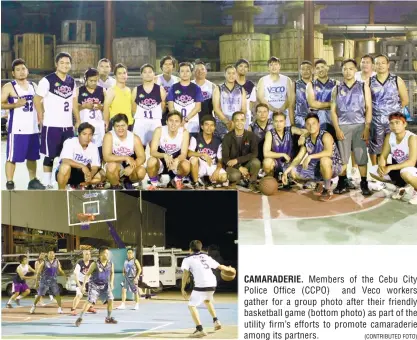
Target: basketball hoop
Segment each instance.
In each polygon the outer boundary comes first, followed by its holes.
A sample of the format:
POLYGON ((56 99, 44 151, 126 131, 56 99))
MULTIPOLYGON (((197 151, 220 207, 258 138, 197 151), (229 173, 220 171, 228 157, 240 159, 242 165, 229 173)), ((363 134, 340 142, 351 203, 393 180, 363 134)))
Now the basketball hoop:
POLYGON ((91 214, 78 213, 77 216, 78 220, 82 223, 81 226, 81 230, 88 230, 90 225, 90 222, 94 220, 95 220, 95 215, 91 214))

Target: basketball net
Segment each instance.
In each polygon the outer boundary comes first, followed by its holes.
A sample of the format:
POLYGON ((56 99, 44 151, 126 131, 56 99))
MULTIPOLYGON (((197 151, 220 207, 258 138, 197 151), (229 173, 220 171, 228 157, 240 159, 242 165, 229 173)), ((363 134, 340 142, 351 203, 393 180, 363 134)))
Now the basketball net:
POLYGON ((95 216, 93 214, 89 214, 79 213, 77 215, 78 220, 83 223, 81 225, 81 230, 88 230, 90 226, 90 222, 94 220, 95 220, 95 216))

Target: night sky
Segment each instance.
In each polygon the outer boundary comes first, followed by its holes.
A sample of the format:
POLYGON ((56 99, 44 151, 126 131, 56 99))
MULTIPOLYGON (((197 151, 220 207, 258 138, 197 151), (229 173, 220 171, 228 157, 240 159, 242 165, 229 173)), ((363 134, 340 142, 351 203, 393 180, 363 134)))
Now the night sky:
MULTIPOLYGON (((143 200, 159 205, 167 209, 166 214, 166 247, 180 247, 188 250, 189 242, 194 239, 199 239, 205 248, 213 244, 219 247, 221 257, 225 260, 226 264, 232 264, 236 265, 237 259, 237 245, 233 242, 237 240, 238 220, 238 211, 237 192, 233 191, 194 191, 190 192, 184 191, 159 191, 153 192, 143 191, 143 200)), ((139 192, 123 192, 138 198, 139 192)))

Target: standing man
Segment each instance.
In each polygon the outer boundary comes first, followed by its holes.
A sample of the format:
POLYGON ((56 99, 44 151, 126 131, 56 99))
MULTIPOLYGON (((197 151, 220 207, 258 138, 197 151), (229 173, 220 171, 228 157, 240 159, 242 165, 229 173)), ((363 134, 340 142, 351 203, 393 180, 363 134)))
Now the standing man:
POLYGON ((203 328, 197 308, 203 301, 213 319, 214 329, 216 331, 221 329, 221 324, 216 315, 216 312, 213 303, 213 297, 217 284, 216 276, 213 274, 212 270, 230 270, 233 268, 221 265, 216 261, 206 254, 202 252, 202 243, 198 240, 190 241, 190 255, 183 260, 181 267, 183 273, 181 291, 183 298, 187 300, 188 296, 185 290, 186 285, 190 278, 190 274, 193 274, 194 283, 194 287, 189 300, 188 306, 193 320, 196 325, 196 331, 191 335, 194 337, 202 337, 207 335, 203 328))
POLYGON ((279 58, 273 56, 268 61, 269 72, 270 74, 261 78, 257 85, 257 92, 258 102, 267 104, 269 108, 269 118, 271 118, 274 111, 282 112, 286 114, 287 118, 286 125, 289 126, 291 125, 289 117, 288 108, 292 100, 292 83, 290 78, 281 74, 280 75, 281 62, 279 58))
POLYGON ((366 143, 369 138, 372 115, 372 101, 369 87, 364 82, 355 80, 355 73, 357 69, 357 63, 353 58, 342 61, 343 83, 336 85, 332 92, 332 101, 331 108, 332 122, 335 129, 340 153, 343 164, 343 169, 339 177, 338 185, 334 191, 337 194, 342 194, 349 191, 349 185, 346 175, 346 170, 352 150, 357 165, 358 164, 361 177, 360 187, 363 195, 368 196, 372 194, 368 187, 367 176, 367 166, 368 160, 366 143))
POLYGON ((191 82, 192 65, 188 62, 184 62, 179 64, 180 82, 173 85, 170 90, 167 97, 169 112, 177 111, 180 112, 183 118, 183 122, 182 125, 192 134, 197 134, 200 130, 200 123, 198 114, 201 110, 201 104, 203 100, 202 92, 199 86, 191 82))
POLYGON ((377 74, 369 79, 372 99, 372 120, 370 133, 369 152, 371 159, 372 165, 376 165, 378 156, 381 152, 385 137, 390 133, 389 121, 388 116, 394 112, 400 112, 409 102, 408 92, 404 81, 398 76, 389 73, 389 58, 385 55, 379 55, 375 58, 376 70, 377 74))
POLYGON ((39 122, 37 113, 34 107, 34 99, 36 91, 36 85, 27 80, 29 72, 23 59, 17 59, 12 62, 12 73, 14 80, 5 84, 2 89, 1 108, 9 111, 9 122, 7 132, 7 156, 5 169, 7 181, 6 186, 7 190, 13 190, 15 185, 13 180, 16 166, 16 163, 20 163, 26 161, 29 177, 28 189, 44 190, 45 186, 36 178, 37 161, 40 157, 39 130, 38 126, 39 122))
POLYGON ((99 60, 98 64, 99 78, 98 82, 98 86, 100 86, 106 90, 116 85, 116 80, 112 77, 109 76, 111 69, 111 63, 109 59, 105 58, 99 60))
POLYGON ((107 301, 107 316, 105 319, 105 324, 117 324, 117 322, 111 315, 113 308, 113 302, 114 298, 112 292, 114 288, 114 264, 109 259, 110 251, 109 253, 108 247, 102 246, 99 250, 99 256, 98 260, 92 263, 86 275, 81 289, 84 295, 87 282, 89 282, 88 299, 85 303, 81 313, 75 324, 78 328, 81 325, 84 313, 88 311, 91 305, 95 305, 98 298, 103 302, 107 301))
POLYGON ((75 121, 75 128, 78 128, 80 121, 75 80, 68 74, 71 68, 72 57, 68 53, 62 52, 55 57, 56 72, 48 75, 42 79, 39 83, 34 101, 35 106, 38 116, 38 120, 42 127, 40 152, 45 155, 43 166, 43 183, 48 189, 52 189, 52 170, 54 159, 60 155, 65 140, 74 136, 73 118, 71 113, 74 113, 75 121))
POLYGON ((370 77, 376 75, 376 73, 374 70, 374 59, 371 55, 367 54, 363 56, 362 56, 361 60, 360 67, 361 70, 356 72, 355 75, 355 80, 360 81, 368 82, 370 77))
POLYGON ((28 285, 26 283, 26 279, 32 279, 32 276, 26 276, 28 272, 37 273, 28 263, 28 258, 24 255, 19 255, 19 261, 20 263, 16 270, 16 274, 13 280, 12 291, 13 293, 6 305, 6 308, 13 308, 11 304, 14 300, 19 307, 20 305, 20 298, 23 298, 30 294, 30 290, 28 285))
MULTIPOLYGON (((38 259, 35 262, 35 269, 36 273, 38 273, 40 265, 44 262, 46 254, 45 252, 40 252, 38 259)), ((43 297, 40 297, 40 304, 41 306, 45 306, 45 304, 43 301, 43 297)), ((55 300, 54 299, 53 295, 48 294, 51 301, 55 300)), ((35 299, 37 296, 36 294, 35 299)))
POLYGON ((115 309, 125 309, 126 294, 128 290, 134 294, 136 303, 134 309, 135 310, 139 310, 139 292, 138 285, 139 279, 142 269, 138 260, 134 258, 134 253, 133 249, 127 249, 127 258, 124 263, 123 272, 124 279, 122 289, 122 302, 120 306, 115 309))
POLYGON ((246 92, 247 112, 246 122, 245 125, 245 129, 248 129, 250 124, 252 123, 253 114, 252 113, 255 104, 257 100, 256 95, 256 88, 255 84, 251 81, 246 79, 246 75, 249 71, 250 65, 248 60, 244 59, 240 59, 236 62, 235 67, 237 71, 237 77, 236 81, 239 85, 243 87, 246 92))
POLYGON ((227 173, 229 182, 234 185, 242 179, 248 183, 248 188, 254 192, 259 192, 256 186, 256 182, 259 171, 261 167, 261 164, 258 158, 258 145, 256 135, 250 131, 244 130, 244 125, 246 120, 245 116, 245 112, 238 111, 233 114, 232 119, 234 126, 234 130, 230 132, 224 137, 222 145, 222 160, 227 173))
POLYGON ((195 80, 191 81, 196 84, 201 88, 203 99, 201 110, 199 114, 199 119, 201 123, 201 118, 207 115, 213 115, 213 105, 212 98, 214 90, 216 86, 215 84, 206 79, 207 74, 207 70, 205 65, 203 61, 196 61, 194 69, 195 80))
POLYGON ((305 128, 305 118, 309 112, 309 108, 307 98, 307 93, 306 89, 308 84, 312 82, 313 66, 311 61, 306 60, 300 63, 300 74, 301 78, 294 82, 294 91, 295 95, 289 108, 289 114, 291 125, 294 125, 299 128, 305 128))
POLYGON ((246 101, 246 92, 241 86, 236 83, 236 69, 232 64, 225 67, 225 82, 214 90, 213 97, 213 103, 216 120, 216 128, 215 135, 221 139, 223 139, 226 134, 234 129, 232 119, 233 113, 239 111, 245 113, 245 123, 246 121, 247 106, 246 101))
POLYGON ((263 103, 259 103, 256 107, 256 119, 254 123, 250 125, 248 130, 252 132, 256 135, 258 143, 258 158, 262 164, 263 158, 264 160, 263 147, 266 133, 272 129, 273 129, 273 124, 272 119, 268 118, 269 114, 269 110, 268 105, 263 103))
POLYGON ((140 70, 144 84, 134 88, 132 92, 132 111, 134 114, 135 122, 133 130, 134 134, 138 136, 145 148, 151 142, 153 133, 157 127, 161 126, 162 115, 165 110, 166 93, 163 87, 154 83, 154 79, 155 75, 153 66, 149 64, 144 64, 140 70))
POLYGON ((115 65, 114 74, 116 78, 116 85, 115 85, 107 90, 104 105, 104 119, 107 130, 110 131, 112 128, 112 123, 111 119, 118 114, 125 114, 128 119, 128 125, 129 131, 133 131, 133 122, 131 98, 131 90, 126 85, 128 76, 127 73, 127 67, 120 63, 115 65))

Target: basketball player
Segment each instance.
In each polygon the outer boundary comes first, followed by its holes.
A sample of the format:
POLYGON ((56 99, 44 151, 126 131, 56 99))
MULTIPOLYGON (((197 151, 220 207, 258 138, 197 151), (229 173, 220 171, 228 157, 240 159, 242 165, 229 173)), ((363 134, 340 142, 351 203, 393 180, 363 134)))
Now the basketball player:
POLYGON ((245 116, 246 116, 245 112, 239 111, 233 113, 232 119, 234 126, 234 130, 228 133, 224 138, 222 144, 222 158, 224 166, 225 166, 229 181, 233 186, 242 179, 248 184, 248 189, 254 192, 259 192, 256 186, 256 182, 259 171, 261 167, 261 164, 258 158, 258 147, 257 138, 253 132, 244 130, 244 125, 246 120, 245 116))
POLYGON ((256 88, 255 84, 251 81, 246 79, 246 75, 249 71, 250 65, 248 60, 244 59, 240 59, 235 63, 235 67, 237 72, 237 77, 236 81, 239 85, 243 87, 246 92, 247 114, 245 126, 245 129, 248 129, 250 124, 252 123, 252 112, 254 108, 255 104, 257 100, 256 95, 256 88))
MULTIPOLYGON (((38 259, 35 262, 35 268, 36 274, 39 270, 40 265, 44 262, 44 261, 46 253, 44 252, 40 252, 38 259)), ((41 306, 45 306, 46 305, 43 301, 43 297, 40 297, 40 304, 41 306)), ((51 301, 53 301, 54 300, 53 295, 48 294, 51 301)), ((37 296, 36 294, 35 299, 37 296)))
POLYGON ((286 126, 290 126, 291 125, 288 112, 288 108, 293 99, 292 98, 292 83, 290 78, 284 75, 280 74, 281 62, 279 58, 273 56, 268 61, 269 75, 262 77, 257 84, 257 92, 258 102, 267 104, 269 108, 269 118, 271 118, 274 111, 283 112, 286 114, 287 118, 286 126))
POLYGON ((409 185, 414 189, 412 197, 409 201, 410 204, 417 205, 417 136, 410 131, 406 130, 407 124, 405 116, 400 112, 394 112, 388 116, 391 132, 385 138, 378 165, 374 166, 370 169, 370 175, 378 181, 386 182, 390 182, 394 184, 398 187, 396 192, 392 196, 393 199, 401 199, 405 193, 405 186, 409 185), (392 157, 392 164, 388 165, 387 160, 390 154, 392 157))
POLYGON ((192 80, 192 82, 199 86, 202 92, 203 100, 201 106, 201 110, 199 114, 199 119, 201 123, 202 117, 213 114, 213 107, 212 98, 214 90, 216 86, 215 84, 206 79, 207 74, 207 70, 205 65, 203 61, 199 60, 195 62, 194 71, 195 80, 192 80))
POLYGON ((214 135, 216 125, 216 121, 212 115, 207 115, 202 118, 201 124, 202 132, 196 136, 191 137, 188 154, 190 158, 192 185, 195 189, 204 186, 203 176, 208 176, 211 183, 223 183, 227 181, 227 175, 222 165, 222 141, 214 135))
MULTIPOLYGON (((76 295, 73 301, 71 312, 72 317, 77 315, 76 309, 79 303, 83 296, 82 289, 83 284, 87 273, 93 261, 91 261, 91 254, 89 250, 83 250, 83 259, 79 260, 76 265, 74 271, 75 281, 77 286, 76 291, 76 295)), ((91 305, 87 312, 96 313, 96 310, 91 305)), ((88 281, 86 284, 86 289, 88 292, 88 281)))
MULTIPOLYGON (((194 284, 193 290, 189 299, 188 307, 190 311, 193 320, 196 325, 196 331, 191 335, 194 337, 202 337, 207 335, 203 328, 197 308, 199 306, 204 302, 209 312, 213 319, 214 329, 216 331, 221 329, 221 324, 217 317, 213 302, 214 301, 213 297, 217 284, 216 276, 213 274, 212 269, 223 270, 230 270, 231 268, 220 264, 208 255, 202 252, 202 243, 198 240, 194 240, 190 242, 190 255, 183 260, 181 267, 183 271, 181 291, 184 299, 188 300, 188 296, 185 290, 186 285, 190 278, 190 274, 193 274, 194 284)), ((242 115, 244 118, 244 114, 242 111, 242 115)))
POLYGON ((110 60, 106 58, 102 58, 98 63, 99 78, 98 82, 98 86, 100 86, 106 90, 116 85, 116 80, 112 77, 109 76, 111 69, 111 64, 110 60))
POLYGON ((185 62, 179 64, 180 82, 173 85, 170 90, 167 97, 168 107, 170 112, 175 110, 181 113, 183 117, 183 121, 182 125, 188 130, 190 134, 197 134, 200 130, 200 123, 198 114, 201 110, 201 104, 203 100, 202 92, 199 86, 191 82, 192 66, 189 62, 185 62))
POLYGON ((332 92, 331 116, 333 125, 335 129, 341 158, 343 162, 343 169, 339 177, 338 185, 334 191, 337 194, 342 194, 349 191, 349 185, 346 175, 346 169, 351 155, 351 151, 353 151, 356 164, 358 164, 361 177, 360 187, 363 195, 368 196, 372 194, 368 187, 367 176, 367 164, 368 162, 366 141, 368 141, 370 132, 370 125, 372 118, 372 101, 369 88, 364 82, 355 80, 355 73, 357 69, 357 62, 353 59, 347 59, 342 62, 343 82, 335 86, 332 92))
POLYGON ((107 301, 107 316, 105 319, 105 324, 117 324, 117 322, 111 315, 113 308, 113 302, 114 298, 112 292, 114 288, 114 265, 109 258, 110 253, 108 247, 102 246, 99 250, 99 256, 98 260, 92 263, 85 277, 81 290, 83 294, 85 294, 87 281, 89 285, 88 294, 88 299, 85 303, 81 313, 75 324, 78 328, 81 325, 84 313, 88 311, 91 305, 95 305, 98 298, 103 302, 107 301))
POLYGON ((126 85, 128 76, 127 71, 127 67, 120 63, 115 65, 114 72, 116 79, 116 85, 115 85, 107 90, 104 105, 104 117, 105 125, 108 131, 111 131, 113 122, 111 119, 118 114, 125 114, 128 119, 129 132, 133 130, 133 122, 131 98, 131 92, 130 88, 126 85))
POLYGON ((122 302, 120 306, 115 309, 125 309, 126 294, 128 290, 134 294, 135 298, 135 305, 134 310, 139 310, 139 292, 138 285, 139 279, 142 269, 138 260, 134 258, 134 253, 133 249, 127 249, 127 258, 124 263, 123 272, 124 279, 122 289, 122 302))
POLYGON ((406 86, 403 80, 399 77, 389 72, 389 58, 384 55, 379 55, 375 58, 376 70, 377 74, 369 79, 372 99, 372 120, 370 133, 369 152, 371 159, 372 165, 377 165, 377 157, 381 152, 386 135, 390 133, 389 121, 388 117, 391 112, 400 112, 409 102, 408 94, 406 86))
POLYGON ((221 139, 223 139, 226 134, 234 129, 232 118, 234 112, 240 111, 245 113, 245 123, 246 121, 247 108, 246 99, 246 92, 243 87, 242 87, 236 83, 237 74, 236 69, 232 64, 225 67, 225 82, 214 90, 213 95, 213 104, 216 121, 216 128, 215 135, 221 139))
MULTIPOLYGON (((160 63, 160 67, 163 73, 155 77, 155 83, 163 87, 166 93, 168 94, 170 89, 174 84, 179 82, 181 80, 176 76, 172 75, 175 68, 176 62, 175 58, 169 55, 162 57, 160 63)), ((166 125, 166 121, 168 112, 168 108, 167 106, 163 116, 162 121, 162 125, 166 125)))
POLYGON ((113 117, 113 129, 105 135, 103 143, 103 157, 106 164, 106 176, 113 189, 121 189, 120 182, 122 176, 124 185, 126 189, 132 189, 132 183, 140 182, 146 176, 146 171, 143 165, 146 158, 143 146, 140 138, 128 130, 128 117, 124 114, 118 114, 113 117))
POLYGON ((307 84, 311 83, 312 79, 313 69, 313 64, 307 60, 303 60, 300 65, 300 73, 301 79, 296 80, 294 84, 294 90, 295 96, 293 96, 292 104, 289 107, 289 116, 291 124, 299 128, 305 128, 305 118, 309 112, 309 108, 306 94, 306 90, 307 84))
POLYGON ((35 107, 38 114, 38 120, 42 128, 40 152, 45 155, 43 163, 43 183, 48 189, 52 189, 51 181, 52 177, 52 170, 54 159, 60 155, 64 141, 74 136, 74 132, 72 112, 74 113, 75 121, 75 129, 80 125, 80 119, 79 114, 75 80, 67 74, 71 68, 72 57, 68 53, 62 52, 55 57, 56 72, 48 75, 42 79, 39 83, 34 101, 35 107))
POLYGON ((138 136, 145 147, 151 142, 153 133, 157 127, 161 126, 162 113, 165 111, 165 107, 166 93, 163 87, 154 83, 154 67, 149 64, 144 64, 140 70, 142 76, 143 84, 134 88, 132 92, 132 111, 135 115, 135 122, 133 130, 134 134, 138 136))
POLYGON ((56 177, 59 189, 65 189, 68 184, 76 188, 100 183, 104 179, 99 171, 101 165, 99 153, 97 146, 92 141, 94 131, 94 127, 90 124, 86 122, 79 125, 78 130, 78 137, 74 137, 65 141, 60 157, 61 161, 56 173, 56 177))
POLYGON ((182 178, 190 173, 190 164, 187 159, 190 137, 189 132, 182 127, 182 115, 177 111, 168 113, 166 126, 158 127, 153 134, 150 151, 151 156, 148 160, 147 165, 147 170, 151 184, 148 190, 156 190, 158 182, 158 176, 163 173, 169 173, 175 176, 172 183, 176 189, 181 190, 183 187, 182 178))
POLYGON ((63 314, 61 302, 60 290, 57 281, 57 277, 58 273, 61 275, 66 276, 65 272, 62 269, 59 260, 55 258, 55 254, 54 250, 50 250, 47 255, 47 259, 42 262, 37 270, 35 287, 38 288, 38 293, 30 310, 30 315, 35 313, 36 306, 39 301, 41 297, 45 296, 45 295, 49 289, 55 297, 56 300, 59 307, 58 312, 59 314, 63 314))
POLYGON ((254 123, 250 125, 248 130, 254 133, 258 140, 258 159, 262 162, 264 158, 263 149, 265 138, 266 133, 272 129, 273 129, 273 124, 272 119, 269 119, 269 109, 268 105, 263 103, 259 103, 256 107, 256 119, 254 123))
POLYGON ((20 307, 20 299, 17 299, 17 297, 23 298, 30 294, 30 290, 28 285, 26 283, 26 279, 31 279, 31 276, 25 276, 29 272, 37 273, 28 263, 28 258, 24 255, 20 255, 19 258, 20 265, 16 268, 16 274, 13 279, 12 290, 13 294, 7 303, 5 308, 13 308, 11 304, 13 300, 20 307))
POLYGON ((7 83, 2 87, 1 109, 9 110, 9 123, 7 131, 7 157, 5 170, 7 179, 6 186, 7 190, 13 190, 15 185, 13 180, 16 166, 16 162, 20 163, 26 160, 26 164, 30 180, 28 185, 28 189, 44 190, 45 186, 36 178, 36 162, 40 157, 39 151, 40 147, 39 142, 39 137, 38 118, 36 110, 33 106, 33 102, 36 91, 36 85, 27 80, 29 72, 23 59, 17 59, 12 62, 12 75, 15 80, 7 83))
MULTIPOLYGON (((265 158, 263 160, 263 169, 265 174, 277 177, 278 174, 284 172, 285 168, 294 157, 295 151, 293 140, 293 135, 309 135, 307 130, 298 128, 294 126, 286 127, 286 117, 284 113, 280 112, 274 112, 273 117, 273 128, 266 132, 263 147, 263 154, 265 158)), ((290 189, 289 185, 285 185, 285 189, 290 189)), ((261 106, 265 104, 257 104, 261 106)))
POLYGON ((377 74, 374 70, 374 59, 371 55, 367 54, 363 56, 362 56, 361 60, 360 67, 361 70, 356 72, 355 75, 355 80, 367 82, 371 76, 375 76, 377 74))
POLYGON ((100 157, 100 161, 102 161, 102 145, 105 132, 105 125, 103 117, 103 112, 105 97, 105 92, 102 86, 96 86, 99 79, 99 72, 95 69, 89 68, 84 74, 85 85, 77 89, 77 95, 81 122, 87 122, 93 126, 95 131, 93 136, 92 141, 98 148, 100 157))
POLYGON ((331 185, 331 179, 339 175, 342 170, 342 162, 338 150, 331 134, 320 128, 320 121, 318 115, 314 113, 309 113, 306 118, 306 125, 309 135, 306 139, 305 145, 301 147, 299 152, 288 168, 284 171, 282 179, 284 185, 288 185, 288 175, 291 174, 292 179, 296 181, 313 181, 320 182, 324 179, 324 189, 321 183, 317 187, 317 193, 321 195, 320 200, 327 201, 332 198, 331 185))

